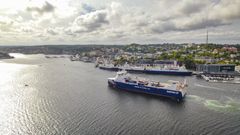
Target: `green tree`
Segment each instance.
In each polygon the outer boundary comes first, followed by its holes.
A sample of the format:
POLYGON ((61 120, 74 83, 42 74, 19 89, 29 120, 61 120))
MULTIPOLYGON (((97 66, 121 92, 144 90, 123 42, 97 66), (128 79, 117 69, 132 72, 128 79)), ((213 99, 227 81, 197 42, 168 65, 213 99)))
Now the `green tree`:
POLYGON ((186 69, 188 69, 195 70, 196 68, 196 64, 192 56, 190 55, 186 57, 185 57, 183 61, 183 62, 185 65, 186 69))
POLYGON ((161 60, 165 60, 169 58, 168 54, 164 52, 164 53, 161 54, 160 58, 161 60))

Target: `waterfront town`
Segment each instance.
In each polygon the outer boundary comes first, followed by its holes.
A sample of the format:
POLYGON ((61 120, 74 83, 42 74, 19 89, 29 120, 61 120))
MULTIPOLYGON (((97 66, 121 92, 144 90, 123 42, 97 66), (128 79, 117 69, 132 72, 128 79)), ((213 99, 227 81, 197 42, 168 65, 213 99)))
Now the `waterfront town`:
POLYGON ((185 66, 183 68, 194 73, 195 74, 197 73, 203 75, 204 80, 219 79, 226 78, 231 81, 234 76, 239 76, 240 64, 240 46, 236 45, 197 44, 192 43, 186 44, 160 44, 142 45, 133 43, 129 45, 93 45, 57 46, 52 45, 48 46, 34 46, 3 47, 5 46, 0 47, 0 58, 12 58, 8 53, 40 54, 45 54, 47 58, 57 58, 56 56, 52 57, 50 55, 68 55, 71 61, 79 61, 96 63, 98 65, 112 65, 111 69, 113 68, 119 70, 115 67, 120 67, 127 64, 131 66, 131 67, 136 66, 149 67, 165 65, 176 65, 179 67, 185 66))
POLYGON ((116 65, 122 65, 127 62, 131 64, 144 63, 154 64, 160 61, 172 61, 176 60, 181 64, 185 64, 187 69, 195 70, 197 64, 233 64, 237 66, 240 65, 240 53, 239 48, 231 46, 206 45, 197 45, 193 44, 179 45, 174 45, 168 44, 160 46, 151 45, 147 46, 146 45, 130 44, 132 45, 118 47, 114 48, 115 47, 105 47, 85 52, 77 53, 72 57, 72 60, 91 61, 95 61, 97 57, 102 57, 110 60, 116 65))

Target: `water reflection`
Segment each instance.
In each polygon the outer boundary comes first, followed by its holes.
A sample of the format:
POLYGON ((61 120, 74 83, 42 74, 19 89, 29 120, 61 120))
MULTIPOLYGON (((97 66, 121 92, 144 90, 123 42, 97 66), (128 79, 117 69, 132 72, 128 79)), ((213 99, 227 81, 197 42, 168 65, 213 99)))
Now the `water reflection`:
POLYGON ((19 76, 19 72, 28 66, 24 65, 16 64, 3 63, 2 61, 0 64, 0 130, 0 134, 10 134, 12 133, 10 129, 14 128, 15 125, 14 124, 17 119, 15 116, 15 112, 20 110, 17 109, 18 107, 19 100, 21 100, 19 96, 16 88, 17 88, 16 85, 18 85, 16 80, 19 76))

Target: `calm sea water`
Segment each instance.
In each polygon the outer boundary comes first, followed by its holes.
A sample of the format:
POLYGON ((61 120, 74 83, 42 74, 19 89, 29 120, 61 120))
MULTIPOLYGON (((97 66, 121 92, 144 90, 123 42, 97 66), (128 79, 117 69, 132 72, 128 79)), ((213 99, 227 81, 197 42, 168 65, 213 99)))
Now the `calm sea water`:
MULTIPOLYGON (((57 134, 88 135, 97 134, 122 135, 133 134, 138 135, 143 134, 147 135, 168 134, 188 134, 193 135, 204 134, 221 135, 230 134, 235 135, 240 134, 240 85, 232 84, 210 83, 191 77, 186 77, 189 83, 188 94, 184 102, 180 103, 165 98, 110 89, 107 85, 107 78, 115 76, 115 72, 104 71, 94 68, 94 65, 90 63, 72 62, 67 59, 62 58, 56 59, 47 59, 42 55, 28 55, 14 54, 16 59, 0 61, 0 135, 11 134, 50 134, 57 134)), ((137 74, 140 76, 155 80, 165 81, 170 80, 183 80, 185 77, 166 76, 137 74)))

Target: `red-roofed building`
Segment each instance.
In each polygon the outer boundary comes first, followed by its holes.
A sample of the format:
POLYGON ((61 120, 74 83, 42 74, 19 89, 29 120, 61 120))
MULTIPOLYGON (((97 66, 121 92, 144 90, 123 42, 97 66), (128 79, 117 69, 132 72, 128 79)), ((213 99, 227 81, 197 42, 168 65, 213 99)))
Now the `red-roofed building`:
POLYGON ((230 52, 234 52, 234 53, 238 52, 237 48, 235 47, 223 47, 222 50, 230 52))

